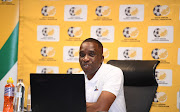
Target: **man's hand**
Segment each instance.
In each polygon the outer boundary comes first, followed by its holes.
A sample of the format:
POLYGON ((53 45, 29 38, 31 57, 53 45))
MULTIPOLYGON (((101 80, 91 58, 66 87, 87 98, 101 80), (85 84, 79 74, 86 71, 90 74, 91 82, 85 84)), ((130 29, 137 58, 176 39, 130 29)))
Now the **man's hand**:
POLYGON ((113 93, 106 91, 102 91, 102 92, 99 97, 97 101, 97 102, 92 103, 88 102, 86 104, 87 112, 91 112, 104 111, 108 111, 110 107, 114 101, 116 97, 113 93))

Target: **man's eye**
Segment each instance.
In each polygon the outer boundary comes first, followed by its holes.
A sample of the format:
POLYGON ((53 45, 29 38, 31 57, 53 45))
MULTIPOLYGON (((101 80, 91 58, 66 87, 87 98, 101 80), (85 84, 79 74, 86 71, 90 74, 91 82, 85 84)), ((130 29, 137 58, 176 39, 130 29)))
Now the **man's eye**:
POLYGON ((95 53, 94 52, 90 52, 89 55, 89 56, 94 57, 95 55, 95 53))
POLYGON ((85 54, 80 52, 80 54, 79 52, 80 57, 84 57, 85 55, 85 54))

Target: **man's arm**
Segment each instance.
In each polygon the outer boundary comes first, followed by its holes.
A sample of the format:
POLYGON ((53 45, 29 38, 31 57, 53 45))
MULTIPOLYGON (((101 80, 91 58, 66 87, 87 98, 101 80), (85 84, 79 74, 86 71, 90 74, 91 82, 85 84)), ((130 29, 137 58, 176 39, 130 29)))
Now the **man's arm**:
POLYGON ((97 101, 98 102, 92 103, 87 102, 86 104, 87 112, 91 112, 104 111, 108 111, 110 107, 114 101, 116 97, 113 93, 106 91, 102 91, 102 92, 99 97, 97 101))

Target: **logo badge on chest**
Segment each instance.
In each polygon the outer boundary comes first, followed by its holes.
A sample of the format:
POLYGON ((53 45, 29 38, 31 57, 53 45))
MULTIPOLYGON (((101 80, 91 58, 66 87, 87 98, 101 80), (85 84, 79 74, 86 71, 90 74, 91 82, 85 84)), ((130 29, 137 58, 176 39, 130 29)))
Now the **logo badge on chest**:
POLYGON ((94 91, 98 91, 98 89, 96 85, 94 91))

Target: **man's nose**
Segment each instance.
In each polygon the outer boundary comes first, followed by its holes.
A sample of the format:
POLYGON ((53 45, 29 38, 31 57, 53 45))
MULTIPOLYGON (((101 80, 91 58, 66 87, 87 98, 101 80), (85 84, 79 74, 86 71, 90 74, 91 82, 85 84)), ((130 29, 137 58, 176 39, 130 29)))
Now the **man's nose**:
POLYGON ((86 62, 89 61, 89 56, 87 55, 86 54, 83 60, 86 62))

